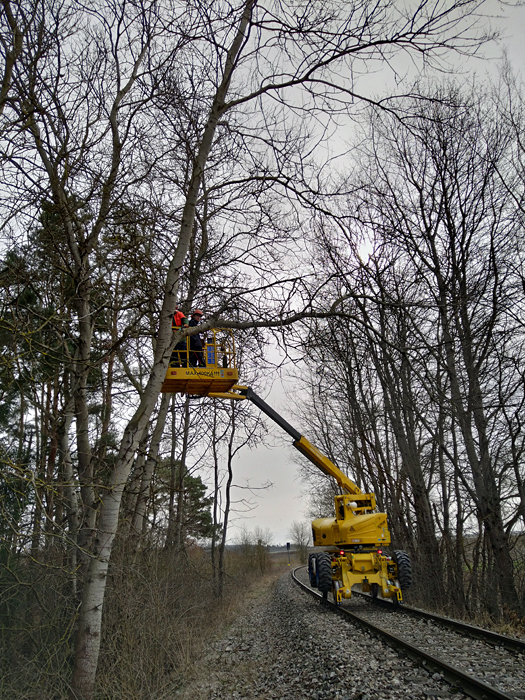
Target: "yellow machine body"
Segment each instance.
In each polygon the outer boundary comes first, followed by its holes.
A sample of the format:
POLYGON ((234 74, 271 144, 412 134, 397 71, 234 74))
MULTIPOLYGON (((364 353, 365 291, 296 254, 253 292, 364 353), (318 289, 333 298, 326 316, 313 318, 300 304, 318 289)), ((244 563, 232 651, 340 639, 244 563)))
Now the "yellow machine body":
POLYGON ((341 495, 335 497, 335 510, 339 516, 335 518, 323 518, 312 521, 312 526, 314 546, 361 547, 382 547, 390 544, 390 535, 387 524, 387 514, 377 512, 374 494, 362 494, 358 495, 341 495))
POLYGON ((390 537, 386 521, 386 514, 381 513, 351 517, 342 521, 335 518, 326 518, 314 521, 311 526, 315 537, 314 546, 325 546, 332 545, 340 547, 361 545, 369 547, 381 547, 390 544, 390 537))
POLYGON ((374 595, 384 598, 390 598, 396 603, 402 602, 402 593, 397 578, 397 565, 388 557, 383 554, 381 548, 389 545, 391 541, 387 523, 387 513, 377 512, 374 494, 354 494, 335 496, 335 511, 339 517, 315 519, 312 523, 312 533, 314 546, 328 548, 332 564, 333 593, 336 603, 352 596, 352 586, 359 583, 363 592, 373 591, 374 595))
POLYGON ((339 604, 343 599, 352 597, 352 586, 359 583, 362 591, 368 593, 373 591, 374 597, 391 598, 395 604, 402 602, 402 594, 397 577, 397 565, 388 557, 377 551, 368 552, 342 552, 332 558, 332 571, 334 600, 339 604))

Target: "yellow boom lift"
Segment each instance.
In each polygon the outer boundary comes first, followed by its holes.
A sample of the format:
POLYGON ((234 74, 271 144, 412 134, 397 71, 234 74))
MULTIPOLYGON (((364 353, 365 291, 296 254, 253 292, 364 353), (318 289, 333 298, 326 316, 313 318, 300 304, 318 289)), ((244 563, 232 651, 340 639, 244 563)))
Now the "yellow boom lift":
POLYGON ((403 551, 394 551, 391 557, 382 552, 391 542, 387 522, 387 514, 378 512, 374 493, 364 493, 333 463, 250 388, 238 385, 238 373, 235 367, 235 348, 232 331, 221 329, 209 331, 204 345, 205 367, 190 367, 191 355, 188 344, 186 354, 180 361, 180 367, 168 369, 162 391, 233 400, 249 400, 291 436, 294 447, 323 472, 335 479, 342 493, 335 497, 335 517, 315 519, 312 523, 313 545, 324 550, 309 555, 308 569, 311 586, 319 589, 325 599, 331 591, 336 604, 352 596, 352 586, 358 584, 374 598, 390 599, 394 606, 403 602, 402 592, 411 586, 411 567, 408 555, 403 551))

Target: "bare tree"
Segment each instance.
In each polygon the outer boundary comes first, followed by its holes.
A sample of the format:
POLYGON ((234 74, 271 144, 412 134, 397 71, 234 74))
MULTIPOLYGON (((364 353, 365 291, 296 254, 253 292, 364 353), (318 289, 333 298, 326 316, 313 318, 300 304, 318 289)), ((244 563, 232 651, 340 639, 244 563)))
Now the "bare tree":
MULTIPOLYGON (((359 190, 351 205, 352 225, 337 244, 335 235, 321 238, 346 292, 345 308, 354 336, 365 338, 381 389, 389 429, 395 434, 401 465, 411 484, 410 495, 420 538, 419 548, 429 547, 435 563, 440 557, 435 526, 441 529, 451 557, 451 571, 457 572, 463 551, 451 551, 451 496, 458 498, 457 537, 471 513, 460 501, 466 496, 471 500, 490 546, 490 555, 499 589, 499 604, 490 611, 500 615, 504 606, 519 613, 521 606, 515 587, 511 555, 512 530, 519 517, 519 480, 509 479, 509 458, 518 437, 514 429, 507 431, 510 405, 520 405, 523 386, 518 367, 522 344, 521 306, 522 292, 516 275, 518 250, 516 218, 498 173, 512 146, 512 134, 494 116, 480 95, 462 93, 452 85, 431 92, 434 99, 422 112, 407 106, 413 117, 406 125, 374 113, 359 190), (375 247, 365 263, 360 262, 355 244, 361 234, 375 247), (342 243, 355 251, 347 270, 337 247, 342 243), (439 507, 433 507, 434 494, 439 493, 439 507)), ((348 343, 345 328, 334 328, 337 346, 348 343)), ((460 586, 463 577, 455 575, 450 579, 460 586)), ((358 362, 353 371, 363 374, 358 362)), ((430 560, 424 567, 433 571, 430 560)))
POLYGON ((290 537, 292 542, 298 547, 299 551, 300 562, 304 564, 308 559, 308 546, 311 539, 311 527, 309 523, 297 521, 293 521, 290 528, 290 537))
MULTIPOLYGON (((444 10, 440 2, 416 4, 409 13, 390 0, 383 0, 371 8, 366 1, 318 3, 304 11, 282 3, 266 7, 249 0, 237 4, 149 2, 81 5, 71 0, 48 0, 32 5, 25 47, 14 62, 2 136, 4 180, 12 186, 2 194, 6 223, 17 234, 21 223, 31 219, 43 198, 51 197, 61 228, 50 246, 70 283, 74 351, 68 364, 75 410, 74 428, 81 504, 78 540, 86 571, 78 622, 72 697, 88 700, 94 692, 106 580, 124 490, 158 398, 172 347, 183 336, 171 332, 171 317, 182 293, 192 299, 204 296, 206 285, 196 283, 199 273, 211 278, 215 260, 214 285, 206 298, 218 298, 204 330, 219 322, 230 327, 285 327, 314 313, 303 275, 286 257, 292 246, 271 221, 277 211, 299 239, 304 209, 325 207, 325 191, 313 155, 320 137, 315 119, 336 124, 364 96, 355 90, 355 77, 402 51, 439 63, 444 49, 467 51, 481 40, 466 16, 483 4, 477 0, 451 2, 444 10), (90 384, 109 355, 137 391, 124 414, 132 416, 120 433, 111 461, 105 448, 95 449, 91 441, 90 384), (101 290, 125 303, 105 332, 109 353, 95 354, 99 317, 110 304, 101 290), (132 251, 147 250, 155 278, 149 285, 137 273, 141 259, 132 266, 132 251), (224 229, 211 226, 208 209, 243 212, 224 229), (121 279, 124 273, 139 281, 139 294, 121 279), (112 265, 111 288, 104 284, 109 261, 112 265), (226 256, 208 256, 213 246, 227 252, 226 256), (144 238, 157 247, 152 255, 144 238), (158 322, 154 335, 150 321, 158 322)), ((114 405, 112 363, 98 390, 114 405)), ((108 412, 98 426, 107 439, 111 430, 108 412)))

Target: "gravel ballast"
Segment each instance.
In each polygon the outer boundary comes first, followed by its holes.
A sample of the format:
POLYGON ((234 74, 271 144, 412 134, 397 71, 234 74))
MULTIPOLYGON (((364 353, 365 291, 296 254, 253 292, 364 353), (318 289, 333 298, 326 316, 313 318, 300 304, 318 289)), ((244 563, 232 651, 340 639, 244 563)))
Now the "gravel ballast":
POLYGON ((420 700, 435 697, 453 697, 461 700, 465 697, 462 693, 450 694, 450 687, 439 675, 430 673, 360 629, 343 621, 299 589, 288 573, 279 579, 273 587, 249 606, 228 629, 224 637, 212 643, 195 667, 193 677, 186 687, 175 694, 173 700, 203 700, 267 698, 286 700, 420 700))

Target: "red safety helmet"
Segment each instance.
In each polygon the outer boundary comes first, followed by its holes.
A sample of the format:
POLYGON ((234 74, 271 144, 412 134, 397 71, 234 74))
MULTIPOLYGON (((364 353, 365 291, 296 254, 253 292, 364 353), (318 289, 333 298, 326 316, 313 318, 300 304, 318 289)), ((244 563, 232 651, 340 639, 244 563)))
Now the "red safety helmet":
POLYGON ((194 311, 192 315, 198 315, 202 316, 203 314, 203 312, 201 310, 198 309, 194 310, 194 311))

